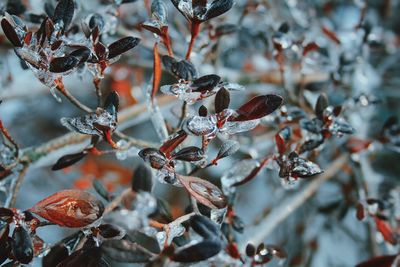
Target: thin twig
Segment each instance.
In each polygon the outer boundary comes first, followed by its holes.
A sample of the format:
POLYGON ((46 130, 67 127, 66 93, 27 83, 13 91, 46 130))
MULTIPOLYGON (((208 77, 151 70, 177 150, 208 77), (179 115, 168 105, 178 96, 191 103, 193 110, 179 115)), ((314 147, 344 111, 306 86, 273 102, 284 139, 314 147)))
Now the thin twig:
POLYGON ((94 112, 93 111, 93 110, 82 103, 71 94, 65 87, 62 83, 63 82, 59 82, 57 85, 57 90, 61 93, 73 104, 80 109, 88 113, 94 112))
MULTIPOLYGON (((80 143, 90 138, 92 136, 72 132, 56 138, 49 141, 35 148, 31 148, 23 150, 23 155, 20 161, 27 162, 35 162, 43 156, 51 152, 55 151, 64 147, 68 145, 80 143)), ((137 116, 147 109, 147 103, 142 103, 125 109, 120 111, 118 116, 120 124, 121 123, 128 120, 133 117, 137 116)), ((168 104, 175 99, 173 96, 163 95, 157 98, 158 105, 163 106, 168 104)), ((137 140, 137 145, 144 144, 145 141, 141 141, 137 140)), ((152 145, 146 144, 147 145, 151 146, 152 145)))
POLYGON ((128 196, 129 195, 135 194, 135 192, 130 188, 128 188, 123 191, 107 205, 103 214, 103 216, 109 213, 114 210, 114 209, 120 205, 124 198, 128 196))
POLYGON ((11 198, 10 202, 5 205, 7 207, 14 207, 16 202, 19 191, 25 176, 29 167, 28 165, 24 165, 24 167, 16 178, 14 185, 11 190, 11 198))
MULTIPOLYGON (((265 240, 270 233, 274 231, 276 227, 280 225, 284 220, 298 208, 312 196, 313 196, 320 186, 330 179, 334 177, 336 173, 340 171, 342 166, 347 162, 348 158, 348 154, 343 154, 334 161, 332 163, 330 167, 322 174, 317 177, 311 182, 302 190, 296 194, 292 197, 287 199, 284 201, 270 212, 267 217, 260 221, 258 225, 254 227, 254 236, 250 238, 249 242, 253 244, 259 244, 265 240)), ((243 244, 242 249, 247 245, 243 244)))

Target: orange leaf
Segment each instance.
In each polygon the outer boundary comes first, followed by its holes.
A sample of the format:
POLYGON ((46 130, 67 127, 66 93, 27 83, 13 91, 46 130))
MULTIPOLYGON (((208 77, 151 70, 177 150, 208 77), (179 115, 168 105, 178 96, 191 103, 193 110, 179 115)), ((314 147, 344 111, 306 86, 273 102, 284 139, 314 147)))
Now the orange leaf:
POLYGON ((377 229, 382 235, 385 241, 386 241, 393 245, 397 244, 397 241, 394 234, 392 229, 390 225, 385 221, 376 217, 375 216, 375 221, 377 228, 377 229))
POLYGON ((74 228, 87 226, 100 218, 104 211, 104 205, 94 196, 87 192, 79 190, 62 190, 46 198, 39 202, 30 209, 28 210, 57 225, 74 228))
POLYGON ((161 65, 161 61, 160 56, 158 52, 158 43, 155 43, 153 50, 153 57, 154 61, 153 66, 154 70, 153 79, 152 98, 153 99, 157 93, 160 85, 161 78, 162 72, 161 65))

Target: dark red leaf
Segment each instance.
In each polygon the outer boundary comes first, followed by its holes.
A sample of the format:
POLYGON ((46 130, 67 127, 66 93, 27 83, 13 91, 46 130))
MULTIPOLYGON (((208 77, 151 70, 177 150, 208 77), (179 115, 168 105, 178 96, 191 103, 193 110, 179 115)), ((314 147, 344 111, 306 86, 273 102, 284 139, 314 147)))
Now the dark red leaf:
POLYGON ((205 15, 204 14, 205 20, 208 20, 221 15, 231 9, 233 5, 233 0, 213 0, 210 5, 205 15))
POLYGON ((33 245, 32 240, 27 230, 21 226, 17 226, 14 230, 12 238, 12 249, 14 257, 21 263, 26 264, 30 263, 32 261, 33 257, 33 245))
POLYGON ((157 169, 161 169, 165 166, 166 162, 166 160, 165 155, 158 150, 153 148, 146 148, 144 149, 143 149, 138 153, 141 158, 146 162, 150 164, 152 168, 157 169))
POLYGON ((63 29, 67 29, 72 20, 74 13, 74 8, 75 8, 73 0, 60 0, 55 8, 54 13, 52 19, 54 23, 58 23, 62 22, 62 25, 63 29))
POLYGON ((168 157, 171 152, 178 146, 187 138, 187 134, 185 131, 181 130, 174 137, 169 140, 165 141, 160 148, 160 151, 166 155, 168 157))
POLYGON ((80 153, 70 154, 66 155, 61 157, 52 167, 53 172, 54 171, 63 169, 72 165, 76 163, 82 159, 87 155, 87 152, 78 152, 80 153))
POLYGON ((286 145, 284 140, 280 134, 278 132, 275 136, 275 141, 278 151, 279 154, 282 155, 286 152, 286 145))
POLYGON ((103 204, 93 195, 87 192, 79 190, 62 190, 44 199, 33 206, 29 211, 30 211, 42 217, 51 222, 62 226, 74 228, 77 227, 85 227, 100 218, 104 210, 103 204))
POLYGON ((357 219, 361 221, 362 220, 365 218, 365 210, 364 206, 360 203, 357 203, 356 208, 356 215, 357 219))
POLYGON ((208 114, 208 109, 203 105, 202 104, 199 108, 198 112, 199 116, 204 117, 206 117, 208 114))
POLYGON ((56 266, 66 258, 69 256, 69 252, 67 247, 63 244, 59 244, 54 246, 53 246, 47 254, 43 257, 42 266, 43 267, 52 267, 56 266))
POLYGON ((0 219, 9 223, 12 222, 14 216, 14 212, 10 209, 2 207, 0 207, 0 219))
POLYGON ((69 55, 77 58, 78 59, 80 64, 87 61, 89 58, 91 54, 91 50, 86 47, 83 47, 79 48, 70 53, 69 55))
POLYGON ((55 73, 60 73, 65 72, 72 69, 78 65, 80 61, 79 59, 73 56, 69 55, 64 57, 55 58, 50 62, 49 71, 55 73))
POLYGON ((249 257, 253 257, 256 253, 256 249, 250 242, 248 245, 247 243, 246 250, 246 255, 249 257))
POLYGON ((202 149, 194 146, 192 146, 184 148, 173 154, 172 153, 172 158, 176 160, 186 161, 190 161, 189 162, 202 160, 204 157, 204 153, 202 149))
POLYGON ((323 120, 323 117, 324 111, 328 106, 328 99, 326 95, 327 94, 320 94, 317 100, 315 107, 315 113, 318 119, 323 120))
POLYGON ((230 94, 228 90, 224 88, 221 88, 217 93, 215 97, 215 112, 218 113, 219 113, 228 108, 230 103, 230 94))
POLYGON ((152 181, 152 173, 150 169, 143 164, 141 164, 135 169, 132 181, 132 190, 136 192, 143 191, 150 192, 152 189, 153 184, 152 181))
POLYGON ((196 244, 183 249, 175 253, 171 258, 173 261, 180 262, 185 262, 185 263, 202 261, 214 256, 220 252, 222 248, 221 241, 214 239, 212 240, 205 240, 196 244))
POLYGON ((21 47, 23 46, 21 41, 19 37, 14 29, 16 27, 13 27, 9 21, 5 18, 4 17, 1 21, 1 25, 4 33, 8 40, 16 47, 21 47))
POLYGON ((381 256, 375 257, 363 262, 356 265, 356 267, 393 267, 393 265, 392 265, 396 259, 396 257, 399 255, 384 255, 386 256, 381 256))
POLYGON ((119 96, 117 92, 115 91, 111 91, 107 97, 104 104, 104 108, 107 112, 113 116, 116 122, 118 121, 117 119, 117 115, 119 108, 119 96))
POLYGON ((172 57, 167 55, 163 55, 161 59, 163 64, 166 69, 172 73, 179 79, 183 79, 187 81, 192 80, 197 78, 197 71, 194 65, 190 62, 186 60, 177 61, 172 57))
POLYGON ((107 47, 102 43, 101 42, 97 42, 94 46, 95 53, 99 60, 105 60, 108 55, 107 47))
POLYGON ((124 237, 126 233, 125 230, 115 225, 109 224, 102 224, 98 227, 99 233, 103 238, 110 239, 114 239, 118 240, 123 238, 124 237))
POLYGON ((121 54, 126 52, 135 47, 139 44, 140 40, 139 38, 131 37, 125 37, 123 38, 118 40, 114 42, 108 46, 109 51, 108 55, 108 59, 111 59, 121 54))
POLYGON ((208 91, 212 90, 215 86, 217 86, 221 79, 218 75, 212 74, 210 75, 206 75, 201 77, 197 79, 192 82, 191 87, 194 89, 191 91, 197 92, 201 92, 208 91))
POLYGON ((264 95, 255 97, 246 103, 236 110, 238 114, 237 116, 232 116, 227 120, 234 121, 244 121, 258 119, 263 117, 271 113, 277 109, 278 109, 284 99, 280 96, 271 94, 269 95, 264 95))

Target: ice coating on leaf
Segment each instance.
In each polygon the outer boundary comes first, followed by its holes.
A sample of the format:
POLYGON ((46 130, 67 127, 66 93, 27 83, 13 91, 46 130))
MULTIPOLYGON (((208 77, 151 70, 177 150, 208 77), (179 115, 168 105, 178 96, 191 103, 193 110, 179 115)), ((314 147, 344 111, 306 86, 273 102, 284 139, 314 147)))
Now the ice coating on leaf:
POLYGON ((100 218, 104 210, 104 205, 91 194, 87 192, 79 190, 62 190, 44 199, 33 206, 29 211, 39 215, 49 221, 62 226, 69 227, 83 227, 88 225, 100 218))
POLYGON ((160 90, 165 94, 169 95, 173 95, 177 97, 181 100, 185 101, 189 104, 193 104, 198 101, 205 98, 209 97, 215 94, 222 88, 233 91, 239 91, 244 90, 244 87, 238 84, 234 83, 222 82, 217 82, 220 80, 216 80, 215 86, 212 86, 208 89, 199 90, 199 85, 195 82, 202 83, 210 83, 210 86, 216 78, 220 79, 220 77, 216 75, 206 75, 201 77, 194 81, 189 82, 182 79, 176 84, 168 85, 161 86, 160 90))
POLYGON ((249 131, 255 128, 260 122, 259 118, 254 120, 244 121, 227 121, 222 129, 220 129, 222 133, 225 133, 231 135, 238 133, 243 132, 249 131))
POLYGON ((214 116, 200 117, 202 116, 194 116, 185 120, 184 125, 184 129, 187 133, 192 134, 197 136, 206 135, 212 135, 216 133, 218 129, 217 126, 216 121, 216 117, 214 116))
POLYGON ((166 244, 170 245, 173 239, 176 237, 182 236, 185 232, 186 229, 180 224, 176 224, 172 222, 168 224, 168 230, 169 228, 168 236, 168 240, 166 240, 167 235, 165 231, 158 232, 156 235, 158 243, 160 247, 160 249, 164 248, 165 243, 166 244))
POLYGON ((169 184, 176 186, 182 186, 178 179, 177 180, 175 172, 173 169, 169 168, 164 168, 159 170, 158 170, 156 174, 156 177, 160 183, 169 184))
POLYGON ((210 219, 216 223, 220 225, 223 221, 225 217, 227 210, 227 208, 224 208, 220 209, 211 209, 210 214, 210 219))
POLYGON ((301 177, 307 177, 322 173, 323 172, 318 165, 310 161, 309 161, 299 157, 294 159, 294 167, 292 170, 292 172, 301 177))
POLYGON ((258 167, 260 163, 257 160, 253 159, 248 159, 240 161, 233 165, 233 167, 224 172, 221 178, 222 190, 223 191, 225 195, 231 195, 235 193, 237 187, 233 187, 233 185, 241 181, 247 177, 253 170, 254 168, 258 167))
POLYGON ((7 146, 2 143, 0 143, 0 165, 3 166, 7 166, 13 163, 15 159, 15 155, 11 148, 7 146))
POLYGON ((220 209, 226 207, 227 204, 225 196, 219 188, 213 184, 207 181, 197 177, 191 176, 185 176, 176 174, 178 179, 190 194, 194 198, 201 203, 213 209, 220 209))
POLYGON ((102 128, 106 128, 112 131, 114 131, 116 127, 116 122, 115 117, 106 111, 102 109, 98 108, 97 113, 92 113, 81 117, 69 118, 61 118, 61 124, 70 130, 83 134, 94 135, 102 136, 102 128))

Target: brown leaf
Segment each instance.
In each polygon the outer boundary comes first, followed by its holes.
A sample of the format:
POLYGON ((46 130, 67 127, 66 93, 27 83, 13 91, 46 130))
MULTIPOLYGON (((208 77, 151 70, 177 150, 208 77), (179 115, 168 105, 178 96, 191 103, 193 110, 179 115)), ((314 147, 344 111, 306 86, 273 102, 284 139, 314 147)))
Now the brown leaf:
POLYGON ((100 218, 104 211, 104 205, 94 196, 87 192, 79 190, 62 190, 42 200, 28 210, 42 217, 51 222, 62 226, 74 228, 79 227, 85 227, 100 218))
POLYGON ((5 35, 10 42, 16 47, 22 47, 22 43, 16 32, 10 22, 5 18, 3 18, 1 22, 1 26, 5 35))
POLYGON ((213 209, 220 209, 226 207, 227 201, 221 190, 213 184, 205 180, 201 179, 197 177, 179 175, 177 174, 176 176, 178 179, 190 194, 192 196, 198 201, 203 204, 213 209))

